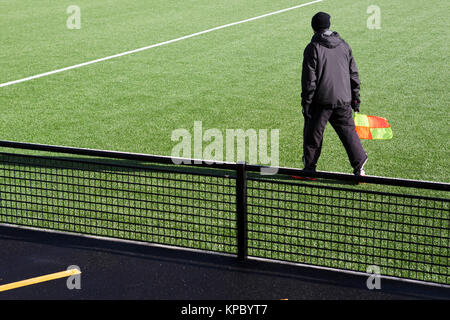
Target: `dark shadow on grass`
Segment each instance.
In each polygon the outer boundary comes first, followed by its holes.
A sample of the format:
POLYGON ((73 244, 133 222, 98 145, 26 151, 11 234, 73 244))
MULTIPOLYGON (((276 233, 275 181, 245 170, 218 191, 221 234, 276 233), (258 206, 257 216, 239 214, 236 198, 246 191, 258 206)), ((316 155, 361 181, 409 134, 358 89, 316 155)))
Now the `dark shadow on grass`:
POLYGON ((0 163, 9 163, 15 167, 38 167, 52 169, 74 169, 96 171, 121 171, 125 172, 154 171, 187 174, 202 175, 222 177, 235 177, 235 172, 232 170, 203 167, 192 165, 192 166, 172 164, 158 164, 131 160, 104 158, 88 157, 82 157, 41 156, 29 155, 7 154, 0 153, 0 163), (4 160, 9 157, 16 161, 10 161, 4 160))
MULTIPOLYGON (((174 173, 217 177, 230 178, 235 179, 236 175, 236 170, 212 168, 192 165, 193 166, 170 164, 159 164, 129 160, 105 158, 85 157, 37 156, 29 156, 13 155, 17 159, 21 160, 13 163, 15 167, 39 167, 51 169, 72 169, 94 171, 107 171, 112 172, 116 171, 125 172, 153 171, 158 172, 174 173)), ((355 186, 355 183, 348 181, 343 181, 328 179, 318 179, 314 181, 298 180, 289 175, 278 174, 262 175, 257 172, 247 172, 248 179, 270 181, 282 181, 291 183, 310 184, 315 186, 324 185, 355 186)), ((1 160, 2 154, 0 155, 1 160)))
POLYGON ((336 185, 343 186, 341 185, 350 186, 354 186, 359 184, 349 181, 345 181, 329 179, 319 178, 314 179, 316 180, 299 179, 289 175, 278 174, 268 175, 262 175, 257 173, 249 172, 248 175, 249 178, 257 180, 274 181, 284 181, 292 183, 298 183, 314 185, 336 185))

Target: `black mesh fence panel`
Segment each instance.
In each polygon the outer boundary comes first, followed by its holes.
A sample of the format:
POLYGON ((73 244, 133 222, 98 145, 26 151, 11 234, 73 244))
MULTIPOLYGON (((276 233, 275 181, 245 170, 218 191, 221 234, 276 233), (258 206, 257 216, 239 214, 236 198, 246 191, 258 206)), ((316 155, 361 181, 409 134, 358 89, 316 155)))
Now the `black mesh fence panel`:
POLYGON ((248 255, 253 256, 353 271, 366 272, 369 266, 377 266, 382 275, 450 284, 449 249, 450 233, 449 229, 450 213, 450 201, 443 199, 385 192, 378 192, 328 186, 316 186, 305 183, 294 183, 257 179, 248 179, 248 255))
POLYGON ((236 253, 235 180, 224 177, 186 172, 166 171, 156 168, 131 166, 115 163, 97 163, 92 161, 2 154, 0 162, 0 223, 14 224, 40 228, 147 242, 227 253, 236 253))
MULTIPOLYGON (((222 253, 298 263, 305 265, 366 273, 370 266, 378 267, 381 275, 450 285, 449 249, 450 237, 450 200, 448 196, 448 185, 424 184, 431 187, 423 193, 412 187, 407 187, 410 181, 387 181, 402 187, 383 186, 375 184, 349 187, 342 183, 326 184, 295 181, 285 174, 269 177, 253 172, 247 176, 246 166, 232 165, 226 169, 204 166, 176 166, 170 163, 145 163, 123 159, 38 156, 9 153, 0 153, 0 223, 136 241, 222 253), (444 192, 434 193, 433 186, 444 192)), ((86 156, 87 151, 79 151, 86 156)), ((417 181, 413 185, 423 184, 417 181)))

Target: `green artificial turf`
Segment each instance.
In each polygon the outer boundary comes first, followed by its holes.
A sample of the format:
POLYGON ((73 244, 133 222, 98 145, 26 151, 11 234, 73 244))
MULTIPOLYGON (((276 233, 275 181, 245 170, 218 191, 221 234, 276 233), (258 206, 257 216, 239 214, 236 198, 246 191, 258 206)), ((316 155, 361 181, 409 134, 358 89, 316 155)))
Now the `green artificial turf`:
MULTIPOLYGON (((300 77, 302 52, 312 36, 309 19, 318 10, 328 11, 332 16, 332 29, 338 31, 352 47, 360 72, 361 82, 362 112, 387 118, 393 127, 394 139, 389 141, 363 141, 370 158, 366 172, 375 175, 449 182, 448 75, 448 35, 444 33, 445 19, 433 19, 450 8, 446 1, 432 1, 424 9, 422 1, 377 1, 381 10, 381 30, 369 30, 366 26, 368 1, 328 1, 217 31, 157 48, 3 88, 0 95, 2 139, 166 155, 170 155, 175 143, 170 140, 173 129, 185 128, 193 133, 194 121, 202 121, 204 129, 217 128, 223 132, 227 129, 280 129, 280 166, 301 167, 301 145, 303 121, 300 110, 300 77)), ((44 1, 37 5, 32 1, 21 0, 0 2, 1 52, 1 83, 41 73, 146 46, 296 5, 302 1, 182 1, 77 1, 81 9, 81 30, 68 30, 66 25, 68 1, 44 1)), ((319 164, 319 170, 346 172, 351 171, 345 152, 332 128, 327 126, 323 151, 319 164)))
MULTIPOLYGON (((351 46, 360 71, 362 112, 387 118, 392 126, 395 138, 388 141, 362 141, 369 155, 366 173, 373 175, 448 182, 450 158, 448 116, 448 38, 445 19, 434 19, 448 11, 450 5, 444 1, 429 1, 425 8, 422 1, 378 0, 382 21, 380 30, 369 30, 366 26, 368 1, 326 0, 320 3, 134 54, 41 78, 0 88, 0 139, 164 155, 170 156, 175 143, 170 139, 174 130, 184 128, 193 133, 194 121, 202 121, 203 130, 216 128, 225 134, 227 129, 279 129, 280 166, 301 168, 302 120, 300 101, 300 80, 302 53, 312 36, 310 18, 318 11, 330 12, 333 27, 351 46)), ((234 184, 207 189, 223 180, 202 176, 183 182, 180 174, 155 174, 131 190, 119 181, 131 171, 97 167, 94 173, 72 170, 56 172, 36 166, 2 164, 0 180, 3 194, 0 222, 18 224, 232 253, 235 248, 234 184), (89 185, 76 185, 86 173, 89 185)), ((355 199, 338 200, 332 197, 297 196, 297 185, 290 180, 287 187, 264 194, 250 190, 249 211, 250 251, 251 255, 364 272, 367 264, 377 262, 390 268, 385 274, 448 284, 448 245, 448 202, 439 203, 438 207, 421 211, 421 202, 409 204, 411 211, 377 201, 365 208, 355 199), (303 201, 319 201, 308 210, 301 206, 303 201), (430 277, 430 268, 441 273, 430 277), (417 264, 401 264, 410 259, 417 264)), ((235 0, 76 1, 81 10, 81 30, 68 30, 66 25, 68 1, 2 0, 0 4, 0 62, 2 83, 143 47, 296 5, 303 1, 235 0)), ((327 126, 318 170, 351 172, 345 151, 334 131, 327 126)), ((445 193, 368 185, 345 187, 366 191, 386 191, 448 198, 445 193)), ((252 181, 248 184, 256 189, 266 183, 252 181)))

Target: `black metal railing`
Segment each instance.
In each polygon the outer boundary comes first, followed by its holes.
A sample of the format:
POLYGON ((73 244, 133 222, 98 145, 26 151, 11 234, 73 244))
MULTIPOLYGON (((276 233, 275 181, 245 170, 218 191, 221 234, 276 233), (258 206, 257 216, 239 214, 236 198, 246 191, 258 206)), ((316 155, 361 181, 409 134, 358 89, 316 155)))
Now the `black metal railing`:
POLYGON ((378 266, 382 275, 450 286, 449 248, 450 232, 450 184, 446 183, 368 176, 361 177, 345 174, 325 172, 308 173, 298 169, 277 168, 277 175, 261 174, 261 166, 237 163, 190 161, 190 165, 174 165, 171 157, 1 141, 0 147, 11 148, 0 154, 0 224, 30 227, 144 242, 237 255, 238 259, 258 258, 297 263, 313 266, 364 273, 369 266, 378 266), (316 177, 317 181, 294 180, 293 176, 316 177), (31 154, 26 154, 25 150, 32 150, 31 154))

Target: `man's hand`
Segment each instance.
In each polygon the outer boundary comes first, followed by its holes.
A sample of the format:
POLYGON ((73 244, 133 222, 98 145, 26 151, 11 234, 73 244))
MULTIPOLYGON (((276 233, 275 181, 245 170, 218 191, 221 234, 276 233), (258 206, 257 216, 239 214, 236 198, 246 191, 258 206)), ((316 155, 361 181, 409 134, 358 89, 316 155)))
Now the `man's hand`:
POLYGON ((302 109, 302 113, 305 118, 309 118, 310 119, 311 117, 310 112, 309 114, 310 108, 310 106, 308 105, 304 105, 302 109))
POLYGON ((356 112, 360 112, 360 106, 361 102, 359 98, 357 98, 352 100, 351 106, 355 113, 356 112))

